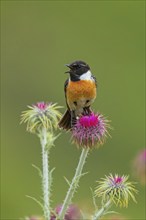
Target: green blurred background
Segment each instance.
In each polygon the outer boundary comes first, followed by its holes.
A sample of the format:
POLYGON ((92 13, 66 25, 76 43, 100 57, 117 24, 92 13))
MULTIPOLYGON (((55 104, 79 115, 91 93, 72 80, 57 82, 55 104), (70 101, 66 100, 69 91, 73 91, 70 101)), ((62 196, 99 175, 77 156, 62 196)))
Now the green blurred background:
MULTIPOLYGON (((100 111, 112 121, 111 123, 114 128, 111 132, 112 138, 107 141, 105 145, 98 150, 93 150, 88 158, 85 168, 90 173, 83 177, 80 183, 80 188, 74 198, 74 202, 87 211, 92 211, 93 209, 91 194, 89 187, 96 187, 96 180, 110 172, 122 174, 131 174, 131 162, 139 150, 144 147, 144 82, 144 65, 145 61, 144 52, 144 1, 2 1, 1 4, 1 32, 2 54, 1 58, 2 88, 1 98, 2 102, 2 136, 1 159, 1 177, 2 182, 1 189, 2 198, 1 207, 1 219, 16 219, 34 214, 42 214, 40 207, 33 201, 24 196, 29 195, 39 198, 41 196, 40 179, 31 164, 35 164, 41 167, 41 152, 39 141, 36 136, 30 134, 25 131, 25 126, 19 124, 21 112, 27 109, 27 106, 38 101, 49 101, 56 102, 60 105, 65 106, 65 101, 63 87, 66 76, 64 73, 67 70, 64 64, 79 59, 83 60, 90 64, 92 71, 97 78, 98 84, 98 96, 93 106, 96 111, 100 111)), ((54 174, 53 195, 52 200, 54 205, 59 204, 63 201, 67 187, 63 176, 71 179, 80 154, 80 150, 70 143, 70 134, 63 132, 56 142, 56 146, 52 149, 50 161, 52 167, 56 167, 54 174)), ((137 197, 138 205, 131 202, 128 209, 115 209, 129 219, 144 219, 145 197, 144 187, 138 183, 137 186, 139 193, 137 197)), ((135 181, 134 177, 129 178, 135 181)))

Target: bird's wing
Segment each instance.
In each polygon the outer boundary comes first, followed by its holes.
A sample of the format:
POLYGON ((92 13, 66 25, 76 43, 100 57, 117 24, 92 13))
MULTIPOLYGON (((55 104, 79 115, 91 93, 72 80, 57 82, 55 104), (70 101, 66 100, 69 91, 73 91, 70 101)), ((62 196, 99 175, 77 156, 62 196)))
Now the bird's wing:
POLYGON ((69 79, 67 79, 64 84, 64 89, 65 95, 66 97, 66 90, 68 85, 69 79))
POLYGON ((70 109, 67 102, 66 90, 69 82, 69 79, 67 79, 64 84, 64 89, 66 102, 67 107, 70 112, 70 109))

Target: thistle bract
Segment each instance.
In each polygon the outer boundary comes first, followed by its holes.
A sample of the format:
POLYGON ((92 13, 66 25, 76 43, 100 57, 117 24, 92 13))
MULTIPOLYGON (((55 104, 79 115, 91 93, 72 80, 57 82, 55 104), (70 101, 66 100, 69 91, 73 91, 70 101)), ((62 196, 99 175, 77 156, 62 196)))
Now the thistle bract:
POLYGON ((100 181, 97 181, 99 184, 95 191, 95 195, 102 198, 103 203, 104 203, 110 200, 117 206, 124 207, 128 207, 128 204, 130 197, 135 203, 136 201, 134 194, 138 192, 137 191, 135 188, 134 183, 126 181, 128 180, 128 176, 120 176, 116 174, 114 177, 111 173, 109 176, 107 176, 100 181))
POLYGON ((79 146, 84 147, 88 147, 92 148, 95 146, 97 146, 104 143, 104 141, 108 133, 107 131, 107 127, 109 127, 108 123, 107 123, 108 121, 100 114, 99 113, 95 114, 93 112, 89 115, 84 115, 77 119, 76 123, 75 124, 72 128, 72 138, 75 143, 79 146))
POLYGON ((56 129, 58 124, 59 119, 61 118, 61 113, 57 110, 62 107, 56 105, 56 104, 41 102, 39 102, 31 106, 28 106, 29 109, 25 111, 22 112, 21 118, 21 122, 27 123, 27 131, 31 132, 32 133, 39 133, 39 131, 43 128, 45 128, 47 130, 53 131, 52 130, 53 128, 56 129))

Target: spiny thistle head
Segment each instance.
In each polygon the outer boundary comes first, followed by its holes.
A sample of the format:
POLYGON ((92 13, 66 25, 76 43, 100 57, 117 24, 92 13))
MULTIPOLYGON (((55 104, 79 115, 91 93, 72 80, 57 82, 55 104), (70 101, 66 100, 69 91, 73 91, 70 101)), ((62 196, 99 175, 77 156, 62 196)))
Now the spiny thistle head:
POLYGON ((72 128, 71 133, 72 131, 72 136, 73 142, 77 144, 80 147, 88 147, 93 148, 94 146, 98 146, 104 143, 105 139, 106 138, 108 133, 107 128, 109 127, 108 122, 102 115, 98 113, 96 114, 92 112, 90 115, 84 115, 77 119, 76 123, 75 124, 72 128))
POLYGON ((124 207, 128 207, 128 204, 130 197, 135 203, 136 201, 134 194, 138 192, 135 188, 134 183, 130 182, 127 181, 129 177, 127 176, 120 176, 116 174, 114 177, 111 173, 109 176, 105 176, 101 181, 97 181, 99 184, 95 191, 95 195, 102 198, 103 203, 104 203, 110 200, 117 206, 124 207))
MULTIPOLYGON (((69 220, 82 219, 80 210, 79 209, 77 206, 72 204, 72 205, 69 206, 65 215, 64 220, 69 220)), ((55 214, 51 215, 51 219, 49 220, 56 220, 56 214, 57 216, 60 212, 62 208, 62 205, 58 205, 55 209, 55 214)))
POLYGON ((28 106, 29 109, 25 111, 22 112, 21 119, 21 123, 27 123, 27 131, 31 132, 32 133, 39 133, 39 131, 43 128, 45 128, 47 130, 53 131, 52 130, 53 128, 57 129, 58 122, 61 117, 61 113, 57 110, 62 107, 56 105, 56 104, 41 102, 39 102, 31 106, 28 106))

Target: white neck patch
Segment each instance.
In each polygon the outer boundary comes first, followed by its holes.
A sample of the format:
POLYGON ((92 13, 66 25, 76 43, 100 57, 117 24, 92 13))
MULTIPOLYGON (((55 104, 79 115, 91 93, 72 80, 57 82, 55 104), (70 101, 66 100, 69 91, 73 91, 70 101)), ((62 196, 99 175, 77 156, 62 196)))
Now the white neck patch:
POLYGON ((92 78, 91 79, 92 74, 90 70, 88 70, 88 71, 80 76, 80 80, 91 80, 92 78))

